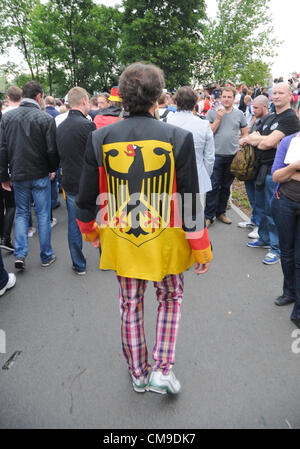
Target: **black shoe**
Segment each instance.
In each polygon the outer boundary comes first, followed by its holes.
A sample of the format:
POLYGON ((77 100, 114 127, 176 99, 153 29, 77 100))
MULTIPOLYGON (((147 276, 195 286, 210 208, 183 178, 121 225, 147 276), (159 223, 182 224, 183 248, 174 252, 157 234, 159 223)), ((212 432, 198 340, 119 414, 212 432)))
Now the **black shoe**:
POLYGON ((297 327, 300 329, 300 319, 291 319, 291 320, 296 326, 297 327))
POLYGON ((13 252, 14 250, 15 249, 10 240, 1 239, 0 247, 3 249, 7 250, 8 251, 13 252))
POLYGON ((61 205, 61 204, 59 201, 55 204, 57 205, 54 205, 52 208, 51 206, 52 210, 59 208, 61 205))
POLYGON ((16 258, 15 261, 15 268, 20 270, 24 270, 25 268, 25 260, 20 258, 16 258))
POLYGON ((284 306, 292 303, 295 302, 295 299, 287 296, 286 295, 282 295, 275 299, 274 303, 278 306, 284 306))

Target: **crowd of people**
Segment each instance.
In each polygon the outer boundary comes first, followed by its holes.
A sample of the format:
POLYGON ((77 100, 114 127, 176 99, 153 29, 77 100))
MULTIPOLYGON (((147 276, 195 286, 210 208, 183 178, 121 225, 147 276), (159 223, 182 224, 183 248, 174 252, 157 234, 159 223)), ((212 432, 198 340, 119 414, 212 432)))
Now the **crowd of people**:
MULTIPOLYGON (((83 239, 99 250, 101 270, 115 270, 119 284, 122 347, 135 392, 179 393, 181 386, 173 371, 176 341, 180 321, 183 292, 183 272, 194 264, 196 274, 207 273, 212 259, 212 250, 207 230, 217 220, 226 225, 233 223, 226 214, 234 176, 231 171, 231 164, 239 148, 250 145, 255 149, 255 164, 252 177, 245 185, 252 211, 251 219, 237 225, 250 229, 248 247, 269 249, 262 262, 269 266, 281 262, 284 280, 283 292, 274 302, 279 306, 294 303, 291 319, 300 329, 300 124, 299 101, 300 81, 296 72, 287 83, 279 78, 268 90, 257 84, 253 87, 215 84, 213 88, 195 90, 188 86, 180 87, 173 95, 166 90, 162 70, 150 64, 136 63, 124 70, 118 86, 91 99, 85 88, 74 86, 63 99, 56 100, 51 96, 45 96, 42 86, 36 80, 26 83, 22 90, 15 86, 10 87, 2 109, 0 133, 0 248, 14 254, 16 270, 25 270, 29 239, 36 231, 32 224, 32 207, 37 218, 41 265, 47 269, 56 259, 51 243, 51 229, 57 222, 51 211, 60 206, 58 192, 62 192, 66 201, 68 220, 68 244, 74 273, 80 276, 86 275, 86 259, 83 252, 83 239), (151 370, 144 331, 144 292, 148 281, 153 281, 157 291, 158 313, 155 346, 153 352, 154 365, 151 370)), ((0 251, 0 296, 16 284, 16 275, 5 270, 0 251)))

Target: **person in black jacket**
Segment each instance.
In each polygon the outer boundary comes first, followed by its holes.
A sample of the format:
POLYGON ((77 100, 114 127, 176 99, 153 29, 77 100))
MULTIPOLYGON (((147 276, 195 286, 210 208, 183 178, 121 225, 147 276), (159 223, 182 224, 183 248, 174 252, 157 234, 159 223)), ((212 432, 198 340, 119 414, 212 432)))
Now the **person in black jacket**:
POLYGON ((39 233, 41 262, 43 267, 47 267, 55 261, 55 257, 51 244, 50 205, 50 177, 55 175, 59 162, 59 157, 56 144, 56 127, 54 119, 48 114, 39 110, 43 100, 43 88, 37 81, 30 81, 24 85, 22 94, 23 100, 18 108, 4 114, 1 121, 0 136, 0 181, 4 189, 10 190, 13 183, 16 208, 15 231, 15 268, 20 269, 25 269, 25 260, 28 253, 28 231, 31 195, 33 196, 38 223, 39 233), (9 177, 8 166, 10 173, 9 177))
POLYGON ((76 221, 75 210, 76 209, 75 200, 79 187, 79 183, 87 139, 89 134, 96 129, 95 124, 86 118, 89 112, 90 105, 89 98, 87 91, 80 87, 73 87, 68 94, 68 101, 71 107, 67 119, 60 124, 57 129, 57 145, 61 160, 62 174, 62 185, 65 190, 68 214, 68 242, 74 271, 79 275, 84 275, 86 271, 86 260, 82 252, 82 237, 76 221))

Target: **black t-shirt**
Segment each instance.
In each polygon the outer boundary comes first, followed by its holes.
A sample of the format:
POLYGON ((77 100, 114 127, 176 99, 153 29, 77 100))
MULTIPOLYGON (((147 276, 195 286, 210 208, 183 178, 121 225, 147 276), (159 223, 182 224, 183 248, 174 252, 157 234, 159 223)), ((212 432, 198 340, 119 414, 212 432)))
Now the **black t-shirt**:
MULTIPOLYGON (((295 111, 291 109, 288 109, 283 112, 279 114, 273 113, 267 115, 265 119, 262 119, 261 127, 258 130, 262 136, 266 136, 270 135, 274 130, 281 131, 286 136, 293 134, 300 131, 300 123, 295 111)), ((258 155, 262 162, 268 165, 272 165, 275 157, 277 147, 266 150, 258 150, 258 155)))
POLYGON ((260 133, 265 136, 270 135, 274 130, 280 131, 287 136, 295 133, 300 131, 300 123, 295 111, 290 108, 279 114, 274 113, 269 115, 267 119, 263 121, 262 129, 261 129, 260 133))

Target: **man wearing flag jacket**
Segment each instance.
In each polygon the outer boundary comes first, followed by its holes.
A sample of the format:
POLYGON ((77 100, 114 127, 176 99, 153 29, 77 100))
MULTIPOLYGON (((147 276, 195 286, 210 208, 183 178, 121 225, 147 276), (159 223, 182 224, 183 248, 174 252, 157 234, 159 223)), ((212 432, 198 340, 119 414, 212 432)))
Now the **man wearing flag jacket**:
POLYGON ((124 108, 129 114, 129 118, 93 132, 88 139, 77 202, 77 221, 84 238, 94 246, 102 248, 101 268, 116 271, 120 287, 121 334, 123 351, 136 392, 179 393, 180 385, 172 370, 175 359, 175 350, 183 292, 183 272, 195 263, 196 274, 207 273, 212 256, 210 243, 200 203, 195 153, 192 134, 180 128, 155 120, 154 113, 156 102, 164 86, 163 71, 152 65, 136 63, 128 67, 121 76, 119 86, 124 108), (148 279, 153 281, 157 291, 158 309, 156 343, 153 352, 154 365, 151 375, 144 332, 144 293, 148 279), (100 193, 100 228, 96 222, 96 204, 100 193))

